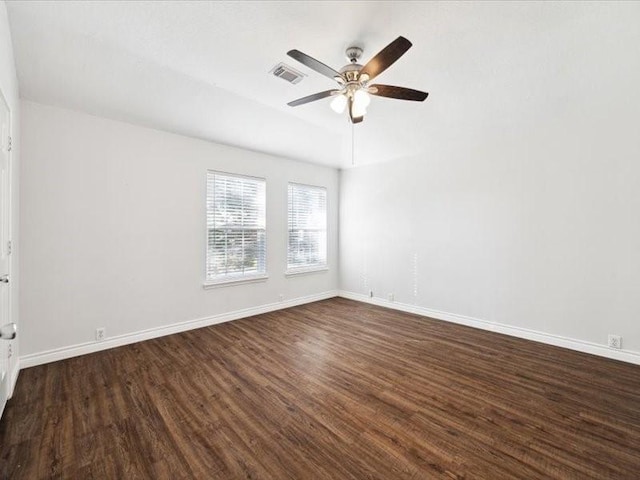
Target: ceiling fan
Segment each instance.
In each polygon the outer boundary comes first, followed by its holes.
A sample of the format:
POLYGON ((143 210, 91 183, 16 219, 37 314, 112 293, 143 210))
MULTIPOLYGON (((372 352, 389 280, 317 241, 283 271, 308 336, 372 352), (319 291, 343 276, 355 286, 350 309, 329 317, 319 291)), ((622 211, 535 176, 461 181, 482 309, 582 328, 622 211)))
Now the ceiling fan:
POLYGON ((324 91, 289 102, 288 105, 294 107, 328 97, 334 97, 331 103, 332 109, 338 113, 342 113, 347 106, 350 121, 354 124, 362 122, 366 113, 366 108, 371 100, 369 94, 389 98, 414 101, 424 101, 429 93, 402 87, 369 83, 376 77, 399 59, 413 44, 404 37, 400 36, 376 55, 364 66, 357 63, 363 51, 360 47, 350 47, 345 51, 350 63, 337 71, 308 55, 298 50, 291 50, 286 54, 315 71, 334 80, 339 84, 340 88, 324 91))

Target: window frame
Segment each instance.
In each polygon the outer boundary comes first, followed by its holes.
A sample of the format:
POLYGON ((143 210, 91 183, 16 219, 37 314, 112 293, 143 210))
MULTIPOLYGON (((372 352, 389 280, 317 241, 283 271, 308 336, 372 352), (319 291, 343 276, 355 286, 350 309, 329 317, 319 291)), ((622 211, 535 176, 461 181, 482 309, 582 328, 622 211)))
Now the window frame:
POLYGON ((321 272, 325 272, 329 270, 329 202, 328 187, 321 185, 316 185, 289 181, 287 184, 287 201, 286 238, 286 244, 285 257, 286 264, 285 277, 294 276, 321 272), (289 237, 290 233, 289 224, 289 215, 290 211, 289 204, 290 199, 289 196, 290 186, 294 186, 305 187, 314 189, 323 190, 325 194, 325 227, 324 231, 325 239, 325 262, 321 264, 296 267, 289 267, 289 237))
POLYGON ((228 286, 266 281, 269 277, 268 272, 268 262, 267 215, 267 183, 266 178, 257 176, 227 172, 213 169, 207 169, 205 177, 205 213, 204 217, 205 229, 205 244, 204 275, 203 288, 207 289, 228 286), (209 260, 209 227, 208 223, 209 217, 208 203, 207 203, 209 187, 209 175, 213 174, 214 178, 217 175, 228 177, 234 177, 242 179, 262 181, 264 185, 264 248, 265 252, 264 261, 264 273, 227 275, 223 276, 218 279, 213 279, 207 276, 207 268, 209 260))

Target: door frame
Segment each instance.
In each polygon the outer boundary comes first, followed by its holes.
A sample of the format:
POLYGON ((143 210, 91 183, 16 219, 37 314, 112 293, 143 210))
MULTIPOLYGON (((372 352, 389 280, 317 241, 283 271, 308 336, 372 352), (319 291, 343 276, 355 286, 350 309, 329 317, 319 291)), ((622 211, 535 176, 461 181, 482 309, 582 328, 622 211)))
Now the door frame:
MULTIPOLYGON (((1 87, 0 90, 0 101, 6 106, 8 114, 8 133, 11 138, 11 148, 8 152, 7 163, 7 197, 6 216, 7 228, 6 232, 7 236, 6 241, 11 243, 11 253, 7 252, 8 262, 7 271, 10 281, 6 286, 8 290, 7 295, 7 322, 13 322, 13 258, 15 247, 13 243, 13 192, 14 188, 13 183, 13 152, 15 147, 13 129, 13 112, 1 87)), ((7 400, 10 399, 13 395, 18 375, 19 363, 17 353, 17 340, 10 340, 9 344, 12 350, 12 355, 8 360, 7 383, 7 400)), ((0 248, 7 249, 8 245, 0 245, 0 248)))

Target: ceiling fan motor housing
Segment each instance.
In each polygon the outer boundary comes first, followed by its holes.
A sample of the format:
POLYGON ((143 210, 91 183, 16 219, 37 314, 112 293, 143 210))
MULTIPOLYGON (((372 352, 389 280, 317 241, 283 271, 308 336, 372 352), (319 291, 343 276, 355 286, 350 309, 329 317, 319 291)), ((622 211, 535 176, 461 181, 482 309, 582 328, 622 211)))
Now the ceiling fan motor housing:
POLYGON ((353 63, 346 65, 340 70, 340 75, 341 73, 348 82, 353 82, 358 81, 359 73, 363 65, 356 63, 353 63))

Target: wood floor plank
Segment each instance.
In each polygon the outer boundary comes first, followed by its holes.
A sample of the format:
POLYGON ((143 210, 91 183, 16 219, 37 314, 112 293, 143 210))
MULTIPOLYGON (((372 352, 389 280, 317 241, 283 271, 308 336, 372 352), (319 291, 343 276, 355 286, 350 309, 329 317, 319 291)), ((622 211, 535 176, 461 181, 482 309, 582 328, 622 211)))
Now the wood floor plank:
POLYGON ((351 301, 336 298, 22 370, 15 393, 0 423, 0 479, 78 478, 93 479, 430 479, 637 479, 640 468, 640 367, 541 344, 351 301))

